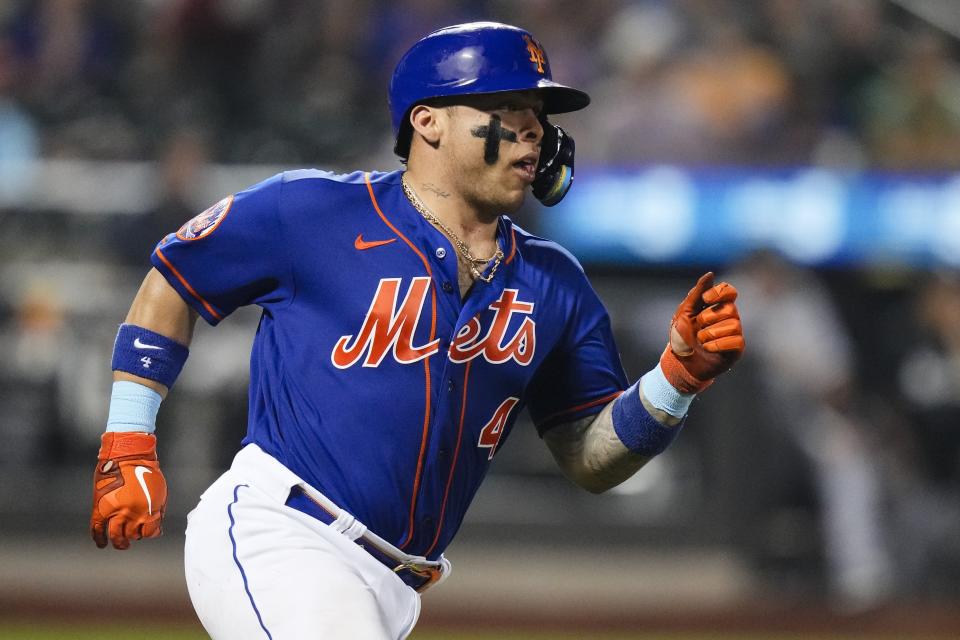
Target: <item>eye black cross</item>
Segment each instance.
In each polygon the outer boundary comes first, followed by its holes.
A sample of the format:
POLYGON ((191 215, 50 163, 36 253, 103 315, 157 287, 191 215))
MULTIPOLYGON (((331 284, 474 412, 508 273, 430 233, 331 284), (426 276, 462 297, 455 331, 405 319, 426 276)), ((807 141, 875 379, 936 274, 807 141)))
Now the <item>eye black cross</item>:
POLYGON ((517 143, 518 139, 517 133, 509 129, 503 128, 501 122, 501 118, 495 114, 490 116, 489 125, 480 126, 474 127, 471 131, 472 135, 479 138, 485 138, 484 160, 488 165, 492 165, 498 160, 499 154, 500 141, 503 140, 513 143, 517 143))

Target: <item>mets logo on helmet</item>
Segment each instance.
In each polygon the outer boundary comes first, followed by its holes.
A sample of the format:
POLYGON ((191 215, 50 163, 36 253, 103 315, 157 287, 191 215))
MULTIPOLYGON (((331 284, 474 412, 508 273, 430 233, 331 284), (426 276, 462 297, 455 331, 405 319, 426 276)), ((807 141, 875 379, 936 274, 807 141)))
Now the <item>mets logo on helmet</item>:
MULTIPOLYGON (((363 367, 378 367, 389 353, 400 364, 410 364, 431 356, 439 351, 440 338, 418 346, 414 345, 414 338, 431 284, 430 277, 414 277, 402 301, 398 306, 401 278, 385 278, 380 281, 358 333, 339 337, 331 353, 331 362, 337 368, 346 369, 361 361, 363 367)), ((487 331, 483 332, 479 317, 475 317, 462 327, 452 341, 449 350, 449 356, 452 362, 463 363, 480 356, 493 364, 501 364, 513 360, 522 366, 528 366, 534 357, 536 338, 535 323, 531 316, 535 303, 519 301, 518 289, 506 289, 488 308, 494 312, 487 331), (509 327, 513 314, 525 315, 519 326, 508 336, 509 327)))
POLYGON ((538 72, 542 74, 545 73, 545 68, 546 62, 544 50, 533 38, 528 35, 524 34, 523 38, 525 42, 527 51, 529 52, 530 56, 529 60, 535 65, 538 72))

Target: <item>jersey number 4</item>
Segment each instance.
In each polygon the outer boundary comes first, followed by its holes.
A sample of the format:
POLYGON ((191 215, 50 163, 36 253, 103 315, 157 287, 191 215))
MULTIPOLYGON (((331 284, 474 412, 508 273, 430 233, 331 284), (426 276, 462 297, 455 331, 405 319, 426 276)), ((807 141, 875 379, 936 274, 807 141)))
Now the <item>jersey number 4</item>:
POLYGON ((489 449, 488 460, 492 460, 507 425, 510 412, 519 401, 518 397, 509 397, 496 409, 491 419, 481 430, 478 442, 478 447, 489 449))

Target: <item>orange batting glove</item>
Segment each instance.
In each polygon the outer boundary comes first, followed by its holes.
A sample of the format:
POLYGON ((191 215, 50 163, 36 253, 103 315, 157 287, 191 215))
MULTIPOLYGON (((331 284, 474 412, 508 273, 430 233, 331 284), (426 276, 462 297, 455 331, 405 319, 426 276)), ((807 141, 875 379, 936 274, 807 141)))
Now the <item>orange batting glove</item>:
POLYGON ((660 364, 666 378, 678 391, 685 393, 696 393, 704 390, 712 383, 714 378, 728 370, 741 356, 745 347, 739 315, 735 302, 738 292, 733 286, 725 282, 713 285, 714 273, 708 272, 702 276, 677 309, 672 319, 669 342, 660 360, 660 364))
POLYGON ((155 435, 139 432, 108 432, 103 434, 94 477, 93 505, 90 526, 92 538, 100 549, 106 547, 108 538, 116 549, 128 549, 131 540, 159 537, 167 496, 166 482, 160 470, 156 450, 156 439, 155 435))

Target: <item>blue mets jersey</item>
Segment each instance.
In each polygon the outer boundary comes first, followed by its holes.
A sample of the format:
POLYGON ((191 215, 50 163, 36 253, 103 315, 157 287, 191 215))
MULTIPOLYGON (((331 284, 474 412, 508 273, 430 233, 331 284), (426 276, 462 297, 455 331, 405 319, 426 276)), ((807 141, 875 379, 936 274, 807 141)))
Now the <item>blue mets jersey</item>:
POLYGON ((459 294, 456 250, 445 236, 420 215, 402 193, 400 172, 340 175, 313 170, 285 172, 215 204, 158 243, 151 261, 185 301, 212 325, 242 305, 257 304, 263 311, 251 354, 248 432, 243 442, 258 445, 385 539, 409 553, 436 559, 452 539, 491 462, 522 409, 526 406, 539 430, 596 413, 627 386, 606 311, 575 259, 558 245, 526 233, 501 216, 496 235, 505 257, 489 283, 478 281, 464 300, 459 294))

